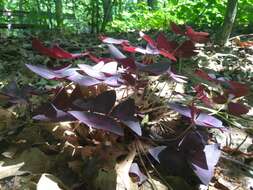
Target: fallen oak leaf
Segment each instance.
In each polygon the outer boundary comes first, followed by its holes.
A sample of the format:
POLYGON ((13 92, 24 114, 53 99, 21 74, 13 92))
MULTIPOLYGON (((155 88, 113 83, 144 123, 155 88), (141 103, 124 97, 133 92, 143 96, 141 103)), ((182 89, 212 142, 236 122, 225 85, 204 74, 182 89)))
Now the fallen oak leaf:
POLYGON ((117 181, 116 190, 136 190, 138 189, 138 185, 132 182, 132 181, 129 175, 129 171, 133 161, 136 155, 136 150, 135 148, 131 148, 130 151, 124 160, 119 163, 116 164, 115 168, 117 175, 117 181))
POLYGON ((1 162, 0 163, 0 180, 4 179, 5 178, 18 175, 22 175, 23 174, 27 172, 24 172, 18 170, 24 165, 24 162, 19 163, 14 165, 4 166, 2 165, 5 163, 1 162))

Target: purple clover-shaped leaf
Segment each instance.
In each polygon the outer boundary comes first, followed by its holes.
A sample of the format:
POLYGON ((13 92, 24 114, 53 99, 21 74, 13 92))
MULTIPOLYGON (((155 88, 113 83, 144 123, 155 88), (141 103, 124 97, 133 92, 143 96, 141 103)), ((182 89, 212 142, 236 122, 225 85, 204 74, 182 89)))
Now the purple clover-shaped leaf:
POLYGON ((131 71, 135 71, 137 67, 135 62, 134 58, 130 57, 128 58, 117 59, 118 62, 125 68, 131 71))
POLYGON ((62 76, 61 75, 54 72, 54 71, 41 66, 38 66, 27 64, 26 65, 30 70, 44 78, 49 79, 49 80, 62 78, 62 76))
POLYGON ((217 164, 221 154, 218 144, 213 144, 209 145, 206 145, 203 151, 201 151, 195 154, 195 155, 191 160, 194 172, 199 178, 203 184, 208 185, 211 180, 213 176, 214 170, 215 165, 217 164))
POLYGON ((137 63, 136 62, 137 68, 140 71, 147 72, 151 74, 158 75, 162 74, 166 72, 170 69, 170 64, 166 63, 161 63, 147 64, 149 65, 145 64, 137 63))
POLYGON ((150 148, 148 151, 153 158, 158 162, 160 163, 159 157, 158 157, 161 152, 167 147, 165 146, 156 146, 158 147, 150 148))
POLYGON ((104 80, 106 78, 105 74, 96 69, 95 70, 92 66, 85 64, 80 64, 77 66, 89 76, 99 80, 104 80))
POLYGON ((93 86, 101 83, 102 82, 98 80, 89 76, 82 75, 77 72, 75 74, 68 77, 67 78, 67 79, 80 85, 81 86, 93 86))
POLYGON ((128 99, 118 104, 112 111, 111 115, 117 118, 123 123, 136 133, 137 135, 141 136, 142 134, 141 128, 138 120, 135 116, 134 118, 135 108, 135 104, 133 99, 128 99))
POLYGON ((117 74, 119 75, 115 75, 107 78, 102 82, 104 83, 108 85, 108 86, 115 87, 119 87, 123 84, 125 83, 124 79, 123 79, 121 74, 117 74))
POLYGON ((45 47, 39 39, 34 38, 32 41, 32 47, 36 50, 42 54, 52 58, 59 59, 73 59, 82 57, 87 55, 87 53, 81 53, 73 54, 66 51, 61 48, 57 45, 55 45, 51 48, 49 48, 45 47))
MULTIPOLYGON (((212 116, 207 114, 208 113, 200 112, 196 118, 194 120, 195 124, 201 126, 212 128, 217 128, 221 129, 226 128, 223 125, 222 121, 212 116)), ((192 117, 191 110, 189 108, 176 104, 169 104, 170 108, 178 112, 182 115, 192 119, 192 117)))
POLYGON ((249 107, 246 106, 240 103, 237 103, 231 102, 229 103, 228 104, 228 112, 233 115, 238 116, 242 115, 243 114, 247 114, 249 111, 249 107))
POLYGON ((128 40, 118 39, 112 38, 110 37, 100 36, 100 40, 101 39, 103 43, 113 44, 117 44, 128 43, 128 40))
POLYGON ((186 81, 188 78, 184 76, 180 75, 178 75, 174 73, 170 70, 166 71, 168 72, 169 77, 173 79, 175 81, 179 83, 187 83, 187 81, 186 81))
POLYGON ((109 90, 111 91, 107 91, 100 94, 94 98, 84 99, 78 99, 74 101, 74 105, 81 109, 85 111, 90 110, 91 112, 95 112, 107 114, 110 112, 116 101, 116 92, 113 90, 109 90))
POLYGON ((58 109, 52 104, 47 104, 47 105, 40 107, 40 110, 41 114, 36 115, 32 118, 35 120, 47 122, 58 122, 69 121, 73 121, 74 119, 71 115, 66 112, 63 111, 58 109))
POLYGON ((123 128, 121 128, 115 120, 107 116, 90 112, 72 111, 67 112, 69 113, 81 122, 92 128, 100 129, 111 132, 118 135, 123 136, 124 134, 123 128))
POLYGON ((5 87, 1 89, 0 94, 0 99, 8 100, 6 101, 14 104, 19 103, 27 103, 28 96, 31 94, 40 93, 39 91, 34 89, 33 87, 29 86, 22 86, 22 88, 21 89, 15 81, 11 81, 13 82, 8 83, 5 87))
POLYGON ((113 58, 118 59, 123 59, 127 57, 118 49, 118 48, 111 44, 108 44, 109 51, 113 58))

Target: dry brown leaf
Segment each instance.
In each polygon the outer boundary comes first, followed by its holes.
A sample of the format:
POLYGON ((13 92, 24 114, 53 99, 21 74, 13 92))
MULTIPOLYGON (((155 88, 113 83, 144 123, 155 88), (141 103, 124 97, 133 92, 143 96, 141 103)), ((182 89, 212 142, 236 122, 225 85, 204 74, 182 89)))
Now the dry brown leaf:
POLYGON ((117 175, 117 181, 116 190, 137 190, 138 188, 138 187, 137 183, 133 183, 129 175, 129 171, 133 161, 136 155, 136 149, 134 148, 132 148, 126 157, 123 161, 117 164, 116 164, 115 168, 117 175))

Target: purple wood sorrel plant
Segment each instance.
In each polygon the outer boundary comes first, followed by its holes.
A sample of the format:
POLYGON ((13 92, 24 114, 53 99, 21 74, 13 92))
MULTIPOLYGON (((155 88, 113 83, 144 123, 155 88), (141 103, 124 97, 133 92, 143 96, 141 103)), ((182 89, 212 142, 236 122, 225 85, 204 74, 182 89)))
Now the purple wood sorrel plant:
MULTIPOLYGON (((146 47, 134 46, 127 40, 117 39, 104 36, 100 37, 101 41, 107 45, 112 57, 108 58, 99 58, 89 52, 74 54, 70 53, 55 45, 50 48, 45 47, 42 42, 34 38, 32 44, 34 49, 40 53, 53 59, 75 59, 83 57, 91 60, 92 64, 78 64, 76 67, 71 64, 65 65, 61 67, 53 67, 49 68, 38 65, 26 65, 30 70, 42 77, 49 80, 56 80, 62 83, 62 87, 58 89, 54 92, 54 97, 51 101, 43 105, 32 119, 43 121, 53 122, 70 121, 77 121, 89 127, 111 133, 121 136, 125 136, 125 131, 127 127, 134 138, 142 139, 142 137, 149 138, 143 135, 143 131, 139 119, 142 113, 138 109, 132 96, 122 99, 117 96, 118 89, 125 87, 137 91, 142 88, 145 88, 148 83, 142 79, 140 73, 144 73, 147 76, 166 76, 168 80, 172 80, 178 82, 186 83, 188 79, 171 71, 172 64, 177 64, 178 60, 184 58, 189 58, 196 55, 195 43, 206 43, 209 39, 209 34, 204 32, 197 32, 188 26, 179 26, 171 22, 172 31, 177 35, 184 36, 185 40, 183 42, 169 41, 163 33, 159 33, 155 40, 140 31, 140 37, 147 42, 146 47), (106 86, 108 90, 102 92, 94 96, 84 98, 81 92, 81 87, 95 87, 101 85, 106 86), (148 64, 144 61, 137 60, 133 55, 138 53, 150 56, 157 57, 161 56, 167 59, 166 63, 153 60, 148 64), (67 93, 66 84, 75 84, 75 88, 71 93, 67 93)), ((150 155, 159 163, 176 167, 172 160, 167 164, 165 157, 175 157, 179 159, 184 159, 203 184, 208 184, 213 176, 214 168, 218 161, 220 156, 220 150, 218 144, 208 144, 206 135, 201 132, 203 128, 216 128, 223 131, 226 129, 222 121, 206 112, 197 108, 196 104, 203 104, 209 108, 214 108, 216 104, 226 104, 228 113, 239 116, 248 112, 248 108, 241 103, 237 102, 237 98, 247 95, 249 91, 246 85, 209 74, 202 70, 197 69, 195 74, 199 78, 219 86, 223 89, 223 93, 212 93, 202 83, 194 87, 195 94, 190 105, 183 105, 179 102, 168 102, 168 107, 182 115, 184 117, 188 118, 189 130, 177 139, 173 156, 166 153, 172 150, 170 145, 165 144, 153 148, 149 150, 150 155)), ((130 173, 135 174, 139 177, 139 183, 147 179, 140 171, 139 166, 133 163, 130 173)), ((1 93, 12 97, 16 96, 7 91, 1 93)))

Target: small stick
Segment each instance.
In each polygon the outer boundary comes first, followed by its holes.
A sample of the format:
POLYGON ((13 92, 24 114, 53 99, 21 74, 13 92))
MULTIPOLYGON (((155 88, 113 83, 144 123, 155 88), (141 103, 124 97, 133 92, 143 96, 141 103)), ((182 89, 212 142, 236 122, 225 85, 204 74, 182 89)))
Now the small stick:
POLYGON ((237 152, 239 149, 244 143, 247 139, 248 137, 248 135, 246 135, 246 136, 243 140, 237 147, 238 148, 234 149, 235 150, 231 153, 237 152))
POLYGON ((232 162, 246 169, 253 171, 253 167, 250 166, 245 164, 240 161, 233 159, 227 156, 222 154, 221 157, 221 158, 232 162))

